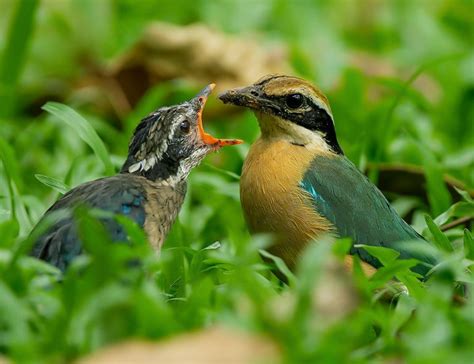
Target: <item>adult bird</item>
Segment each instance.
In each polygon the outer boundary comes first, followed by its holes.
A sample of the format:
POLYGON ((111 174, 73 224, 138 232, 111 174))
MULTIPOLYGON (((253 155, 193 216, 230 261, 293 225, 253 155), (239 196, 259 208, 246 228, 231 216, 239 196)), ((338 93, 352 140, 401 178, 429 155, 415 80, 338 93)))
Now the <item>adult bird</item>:
MULTIPOLYGON (((128 156, 119 174, 82 184, 68 192, 48 210, 43 218, 61 210, 60 216, 54 223, 34 244, 32 255, 48 262, 64 271, 73 259, 82 252, 82 248, 76 225, 72 217, 67 212, 79 204, 117 214, 122 214, 132 219, 144 229, 153 248, 159 250, 180 209, 186 194, 186 180, 191 170, 200 163, 207 154, 226 145, 240 144, 240 140, 218 139, 205 132, 202 123, 202 114, 205 103, 215 85, 210 84, 191 100, 171 107, 163 107, 155 111, 142 120, 136 128, 129 144, 128 156)), ((111 217, 101 219, 113 241, 127 241, 125 229, 111 217)))
MULTIPOLYGON (((309 241, 328 233, 352 238, 353 244, 350 253, 359 255, 366 270, 371 271, 380 266, 380 262, 362 249, 354 247, 357 243, 394 248, 399 250, 401 258, 416 258, 423 262, 412 269, 425 276, 435 261, 431 256, 408 249, 404 250, 396 243, 410 240, 423 245, 428 243, 398 215, 377 187, 364 176, 344 154, 337 140, 333 118, 327 98, 312 84, 300 78, 283 75, 267 75, 251 86, 227 91, 218 97, 224 102, 252 109, 257 117, 262 134, 251 147, 243 166, 240 188, 242 205, 245 218, 251 232, 271 232, 278 238, 270 251, 284 260, 290 268, 294 267, 299 255, 309 241)), ((353 265, 352 257, 348 256, 345 262, 349 269, 353 265)))

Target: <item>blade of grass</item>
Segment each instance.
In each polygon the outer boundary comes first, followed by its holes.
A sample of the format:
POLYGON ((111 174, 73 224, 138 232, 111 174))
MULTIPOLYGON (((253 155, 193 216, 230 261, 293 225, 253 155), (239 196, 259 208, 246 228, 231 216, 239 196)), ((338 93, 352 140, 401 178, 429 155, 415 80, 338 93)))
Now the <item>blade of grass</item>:
POLYGON ((361 244, 356 244, 355 247, 358 248, 362 248, 368 252, 368 253, 376 258, 385 266, 392 264, 400 255, 400 253, 392 249, 378 246, 373 246, 361 244))
POLYGON ((472 236, 470 231, 466 228, 464 231, 464 246, 465 254, 466 258, 473 260, 474 260, 474 240, 472 236))
POLYGON ((451 196, 444 181, 441 167, 433 154, 426 145, 426 147, 420 145, 419 148, 423 161, 427 186, 427 193, 433 215, 438 216, 449 208, 452 202, 451 196))
POLYGON ((47 186, 57 191, 62 194, 64 194, 71 188, 59 180, 45 175, 39 174, 35 174, 35 178, 42 183, 47 186))
MULTIPOLYGON (((384 151, 388 144, 391 136, 393 134, 395 125, 392 121, 393 116, 397 107, 403 98, 408 92, 411 86, 418 77, 430 68, 446 62, 458 59, 465 55, 465 52, 445 55, 429 61, 421 65, 406 81, 395 96, 389 107, 384 121, 382 121, 385 126, 384 133, 380 136, 374 160, 376 162, 380 161, 384 151)), ((375 184, 377 184, 379 171, 376 168, 369 172, 369 179, 375 184)))
POLYGON ((10 115, 14 109, 16 92, 16 88, 22 69, 25 63, 27 47, 32 33, 34 22, 34 17, 38 4, 38 0, 30 0, 26 1, 18 1, 16 10, 11 20, 8 33, 7 42, 0 63, 0 98, 2 101, 0 104, 0 116, 4 117, 10 115))
POLYGON ((273 261, 278 269, 288 280, 289 285, 293 287, 295 286, 296 282, 296 278, 292 272, 289 269, 283 260, 283 259, 280 258, 260 248, 259 252, 261 255, 273 261))
POLYGON ((224 175, 226 175, 238 181, 240 180, 240 176, 237 174, 231 171, 226 170, 213 165, 208 163, 204 163, 205 166, 210 169, 218 172, 224 175))
POLYGON ((20 177, 13 149, 0 137, 0 160, 2 161, 7 179, 8 189, 12 214, 12 219, 18 223, 20 235, 25 234, 31 227, 31 222, 21 197, 18 191, 18 187, 21 183, 20 177))
POLYGON ((102 161, 107 175, 111 175, 115 173, 111 159, 103 142, 87 120, 74 110, 71 108, 63 104, 55 102, 48 102, 41 108, 44 110, 57 117, 73 128, 78 133, 79 137, 91 147, 98 158, 102 161))
POLYGON ((440 249, 447 252, 451 252, 453 251, 453 247, 452 247, 450 242, 447 237, 443 234, 439 228, 434 222, 432 218, 428 215, 425 215, 425 220, 428 227, 428 228, 433 236, 433 241, 439 249, 440 249))

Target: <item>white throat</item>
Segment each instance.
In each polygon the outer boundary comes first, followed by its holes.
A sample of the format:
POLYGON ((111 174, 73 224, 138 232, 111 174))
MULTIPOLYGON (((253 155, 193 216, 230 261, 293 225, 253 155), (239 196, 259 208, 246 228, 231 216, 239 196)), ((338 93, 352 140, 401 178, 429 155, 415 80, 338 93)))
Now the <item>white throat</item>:
POLYGON ((312 131, 305 128, 292 122, 287 121, 277 116, 257 111, 254 111, 259 122, 263 138, 285 140, 293 144, 302 145, 309 149, 323 150, 324 151, 331 152, 331 148, 326 142, 322 133, 316 131, 312 131))

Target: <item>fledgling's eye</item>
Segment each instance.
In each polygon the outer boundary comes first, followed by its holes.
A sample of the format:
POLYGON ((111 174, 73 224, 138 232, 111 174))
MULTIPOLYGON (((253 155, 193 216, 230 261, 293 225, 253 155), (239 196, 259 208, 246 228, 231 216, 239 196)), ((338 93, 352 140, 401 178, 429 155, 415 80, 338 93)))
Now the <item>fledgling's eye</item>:
POLYGON ((181 122, 180 127, 180 131, 184 134, 188 134, 190 131, 190 124, 188 120, 185 120, 181 122))
POLYGON ((289 108, 294 109, 301 107, 303 105, 304 99, 303 95, 297 93, 295 94, 290 94, 286 96, 285 100, 286 104, 289 108))

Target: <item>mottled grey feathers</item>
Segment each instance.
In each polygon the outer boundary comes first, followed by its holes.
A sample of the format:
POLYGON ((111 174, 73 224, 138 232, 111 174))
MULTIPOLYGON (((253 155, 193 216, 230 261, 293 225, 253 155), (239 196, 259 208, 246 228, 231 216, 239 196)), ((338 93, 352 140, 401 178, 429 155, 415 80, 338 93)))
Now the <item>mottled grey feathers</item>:
MULTIPOLYGON (((140 180, 145 178, 136 176, 122 174, 116 176, 104 178, 83 184, 70 191, 59 200, 46 212, 45 216, 60 209, 71 210, 80 203, 92 208, 100 209, 112 213, 122 214, 134 220, 138 225, 143 226, 145 222, 145 210, 144 206, 147 202, 147 194, 140 180)), ((33 249, 32 255, 48 262, 64 270, 74 258, 82 252, 82 246, 77 233, 77 229, 70 212, 65 211, 59 219, 37 240, 33 249)), ((124 228, 112 218, 101 218, 113 241, 126 241, 127 237, 124 228)))
MULTIPOLYGON (((134 172, 138 170, 149 170, 159 160, 161 156, 167 149, 169 141, 173 136, 173 127, 172 123, 162 121, 168 116, 168 108, 163 108, 158 111, 151 114, 141 121, 136 128, 129 144, 128 157, 122 168, 121 172, 134 172)), ((175 111, 173 108, 169 110, 175 111)))

